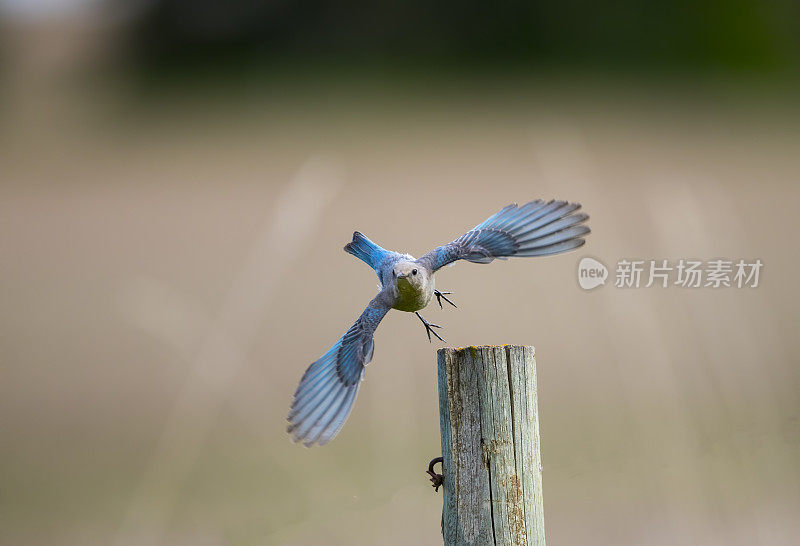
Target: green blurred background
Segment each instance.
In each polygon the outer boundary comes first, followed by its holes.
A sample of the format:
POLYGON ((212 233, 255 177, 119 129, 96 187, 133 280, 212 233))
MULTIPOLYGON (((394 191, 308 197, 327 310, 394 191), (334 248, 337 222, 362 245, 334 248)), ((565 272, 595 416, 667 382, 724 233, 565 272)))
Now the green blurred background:
POLYGON ((291 443, 283 428, 292 393, 304 369, 342 334, 374 294, 375 274, 341 250, 356 228, 387 247, 418 255, 453 238, 509 202, 555 197, 583 202, 593 233, 580 252, 544 259, 461 265, 439 272, 438 287, 453 291, 459 309, 426 310, 451 345, 515 343, 537 347, 546 525, 550 544, 790 544, 800 536, 800 344, 798 333, 797 245, 800 168, 800 8, 789 0, 515 3, 443 2, 362 3, 178 0, 0 0, 0 543, 17 544, 437 544, 440 540, 441 493, 431 491, 424 470, 439 448, 435 351, 415 316, 392 312, 377 331, 375 357, 350 420, 333 444, 311 450, 291 443), (761 259, 765 266, 757 289, 603 288, 584 293, 576 283, 577 262, 587 254, 613 267, 619 259, 761 259))

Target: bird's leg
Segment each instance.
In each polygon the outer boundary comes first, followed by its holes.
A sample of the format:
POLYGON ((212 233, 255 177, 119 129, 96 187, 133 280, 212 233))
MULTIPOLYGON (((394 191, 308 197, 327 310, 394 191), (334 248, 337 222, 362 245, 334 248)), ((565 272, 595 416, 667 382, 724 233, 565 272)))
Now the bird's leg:
POLYGON ((430 477, 430 480, 434 488, 438 493, 438 488, 443 484, 444 480, 444 476, 441 474, 437 474, 434 470, 435 464, 440 463, 443 465, 443 457, 437 457, 430 461, 427 473, 430 477))
POLYGON ((442 300, 443 299, 451 305, 457 308, 456 304, 455 304, 448 298, 445 296, 453 293, 449 292, 442 292, 438 290, 434 290, 434 295, 436 296, 438 304, 441 306, 439 307, 443 309, 442 300))
POLYGON ((429 342, 431 342, 431 333, 441 341, 444 342, 446 341, 438 335, 432 328, 441 328, 441 326, 434 324, 430 323, 425 319, 417 312, 415 313, 425 326, 427 335, 429 339, 429 342))

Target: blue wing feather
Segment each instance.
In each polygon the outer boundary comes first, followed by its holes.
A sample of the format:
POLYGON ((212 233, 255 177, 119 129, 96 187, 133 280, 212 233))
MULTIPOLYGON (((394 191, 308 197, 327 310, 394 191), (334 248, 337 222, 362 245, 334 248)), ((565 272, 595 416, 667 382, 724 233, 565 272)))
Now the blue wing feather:
POLYGON ((363 378, 365 365, 371 361, 374 349, 374 331, 389 309, 383 293, 374 299, 347 332, 322 356, 307 369, 295 393, 288 417, 289 425, 287 429, 295 441, 301 441, 307 446, 327 443, 336 436, 349 415, 356 397, 360 382, 363 378))
POLYGON ((582 225, 588 219, 588 215, 575 212, 580 208, 580 204, 554 200, 547 202, 536 200, 522 206, 508 205, 468 232, 449 244, 438 247, 417 260, 433 271, 457 260, 462 259, 476 263, 489 263, 493 260, 516 256, 525 257, 558 254, 581 246, 585 241, 583 237, 591 232, 587 225, 582 225))

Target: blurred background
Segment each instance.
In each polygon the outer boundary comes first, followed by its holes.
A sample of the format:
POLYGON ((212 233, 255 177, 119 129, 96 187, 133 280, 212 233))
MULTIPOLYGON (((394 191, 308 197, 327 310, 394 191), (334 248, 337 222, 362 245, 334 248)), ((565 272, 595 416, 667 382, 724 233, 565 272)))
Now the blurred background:
POLYGON ((555 197, 583 202, 593 233, 581 251, 552 258, 456 266, 438 274, 438 287, 453 291, 458 309, 430 307, 425 313, 451 345, 516 343, 537 347, 546 525, 550 544, 788 544, 800 537, 800 390, 797 274, 800 183, 800 8, 790 0, 562 2, 492 5, 480 2, 339 3, 262 0, 0 0, 0 543, 15 544, 432 544, 440 542, 441 493, 432 492, 424 472, 430 459, 440 454, 435 354, 415 316, 390 312, 377 332, 375 357, 348 423, 333 444, 312 450, 291 443, 284 429, 290 397, 303 371, 347 329, 376 291, 373 271, 341 250, 357 228, 387 248, 420 254, 459 235, 509 202, 555 197), (610 266, 626 259, 761 259, 765 265, 757 289, 601 288, 586 293, 576 285, 577 262, 589 254, 610 266))

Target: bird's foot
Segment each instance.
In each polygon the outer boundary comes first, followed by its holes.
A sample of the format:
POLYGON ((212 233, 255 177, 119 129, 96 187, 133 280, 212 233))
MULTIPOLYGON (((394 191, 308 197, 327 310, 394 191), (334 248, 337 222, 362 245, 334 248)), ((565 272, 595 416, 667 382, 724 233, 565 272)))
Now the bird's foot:
POLYGON ((443 292, 438 290, 434 290, 434 294, 437 299, 437 301, 441 308, 443 308, 442 299, 443 299, 451 305, 457 309, 457 305, 455 304, 448 298, 445 296, 453 293, 451 292, 443 292))
POLYGON ((440 463, 443 465, 443 457, 437 457, 430 461, 427 473, 430 477, 430 480, 436 492, 438 492, 438 488, 443 485, 444 481, 444 476, 441 474, 437 474, 434 470, 435 464, 440 463))
POLYGON ((427 337, 428 335, 429 342, 431 342, 431 333, 441 341, 444 342, 446 341, 436 333, 432 328, 442 328, 441 326, 434 324, 430 323, 419 314, 419 312, 415 312, 416 316, 422 321, 426 329, 427 337))

